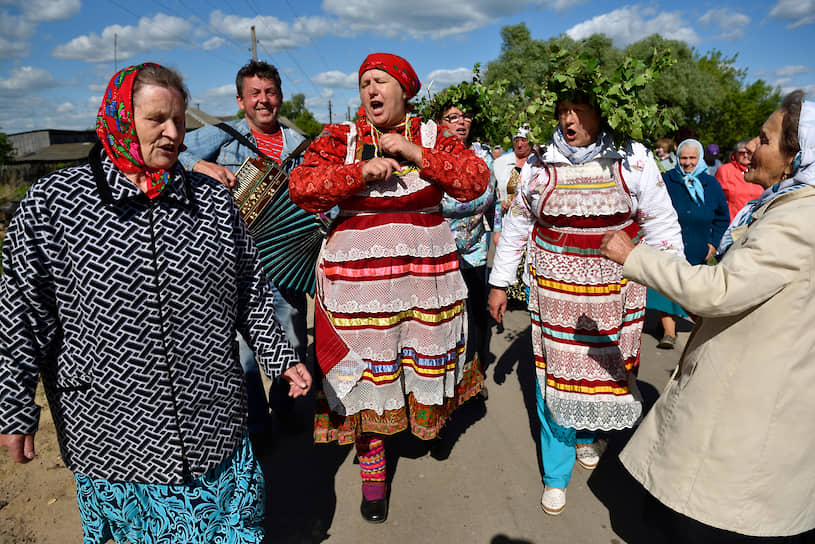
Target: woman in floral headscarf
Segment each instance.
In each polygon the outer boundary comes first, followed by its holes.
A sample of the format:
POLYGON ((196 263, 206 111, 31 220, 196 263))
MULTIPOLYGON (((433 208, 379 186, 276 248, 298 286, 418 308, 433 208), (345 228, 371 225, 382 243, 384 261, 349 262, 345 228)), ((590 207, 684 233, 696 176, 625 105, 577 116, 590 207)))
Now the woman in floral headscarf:
POLYGON ((312 381, 275 320, 274 299, 259 264, 257 252, 228 190, 219 182, 199 174, 185 172, 176 162, 183 145, 187 91, 177 73, 156 64, 141 64, 119 71, 110 81, 97 117, 97 133, 101 142, 90 151, 89 163, 55 172, 32 185, 11 223, 3 250, 3 272, 0 287, 0 446, 6 446, 17 463, 32 460, 39 412, 34 395, 40 372, 57 429, 62 457, 74 474, 85 543, 122 542, 257 543, 263 539, 264 479, 246 435, 246 399, 235 337, 239 331, 258 356, 259 365, 272 377, 281 374, 292 385, 291 396, 304 396, 312 381))
POLYGON ((440 201, 445 192, 460 200, 471 200, 483 192, 489 180, 489 167, 458 140, 432 122, 423 123, 412 115, 407 101, 417 93, 421 85, 409 63, 397 55, 378 53, 367 56, 359 70, 359 88, 362 107, 357 122, 327 126, 305 153, 303 163, 290 174, 290 199, 308 211, 319 212, 338 204, 340 212, 317 266, 317 292, 315 304, 316 359, 323 374, 324 395, 319 396, 314 439, 319 442, 355 443, 362 475, 362 516, 370 522, 384 522, 387 514, 384 437, 409 428, 420 439, 433 439, 456 406, 480 391, 483 381, 478 371, 463 364, 466 324, 464 306, 467 290, 458 268, 455 242, 440 212, 440 201))

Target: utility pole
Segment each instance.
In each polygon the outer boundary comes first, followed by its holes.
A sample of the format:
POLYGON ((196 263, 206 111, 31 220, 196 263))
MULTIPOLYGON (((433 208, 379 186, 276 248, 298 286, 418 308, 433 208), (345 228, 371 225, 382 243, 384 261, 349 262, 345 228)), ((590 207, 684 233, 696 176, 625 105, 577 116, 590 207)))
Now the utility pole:
POLYGON ((255 26, 251 26, 251 32, 252 50, 251 48, 252 54, 252 59, 257 62, 257 52, 256 43, 257 45, 255 30, 255 26))
POLYGON ((332 104, 331 99, 328 100, 329 120, 329 124, 333 124, 332 104))
POLYGON ((117 39, 118 37, 117 33, 114 33, 114 72, 118 72, 117 63, 117 39))

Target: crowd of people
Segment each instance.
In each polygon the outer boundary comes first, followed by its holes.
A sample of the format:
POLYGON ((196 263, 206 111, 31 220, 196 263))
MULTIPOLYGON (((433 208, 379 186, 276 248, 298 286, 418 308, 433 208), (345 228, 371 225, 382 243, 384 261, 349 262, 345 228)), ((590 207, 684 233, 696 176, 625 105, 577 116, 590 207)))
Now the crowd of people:
POLYGON ((727 164, 718 163, 719 147, 693 138, 659 139, 654 150, 609 128, 593 88, 568 89, 557 95, 553 138, 534 143, 528 125, 512 131, 512 152, 473 141, 474 105, 440 97, 435 118, 422 120, 411 108, 422 84, 407 59, 378 52, 365 57, 357 72, 361 106, 355 121, 327 125, 312 143, 278 121, 283 94, 277 69, 254 60, 237 71, 236 100, 245 118, 185 134, 186 87, 177 72, 149 62, 113 74, 98 111, 97 144, 85 165, 59 170, 32 185, 7 231, 0 288, 0 443, 18 463, 32 460, 40 410, 33 398, 42 379, 66 465, 74 474, 85 542, 171 542, 261 542, 266 485, 250 439, 267 422, 269 400, 304 397, 315 387, 314 441, 354 445, 361 473, 361 516, 371 523, 385 523, 389 510, 385 437, 405 431, 433 441, 458 407, 476 397, 487 400, 484 366, 489 353, 490 318, 501 324, 508 306, 507 290, 521 280, 532 331, 528 362, 534 369, 543 487, 540 506, 549 515, 562 513, 574 465, 595 469, 613 432, 638 427, 619 458, 648 493, 647 516, 666 542, 812 542, 815 537, 815 475, 802 470, 814 441, 807 425, 815 404, 806 389, 814 375, 815 338, 808 330, 815 271, 812 265, 815 190, 815 106, 799 90, 788 95, 754 138, 738 141, 727 164), (306 294, 277 286, 265 276, 254 242, 232 196, 236 171, 248 157, 272 159, 287 172, 291 203, 333 218, 316 265, 313 362, 306 351, 306 294), (695 328, 668 386, 647 415, 636 380, 646 307, 660 312, 661 348, 675 347, 677 319, 693 320, 695 328), (276 383, 271 394, 261 388, 259 369, 276 383))

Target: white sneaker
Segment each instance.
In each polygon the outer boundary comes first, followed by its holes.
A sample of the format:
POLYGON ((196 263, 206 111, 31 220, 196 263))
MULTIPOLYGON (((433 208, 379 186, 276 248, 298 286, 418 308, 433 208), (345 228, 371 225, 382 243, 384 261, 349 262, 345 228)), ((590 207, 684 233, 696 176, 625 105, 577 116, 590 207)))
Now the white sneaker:
POLYGON ((599 461, 607 446, 607 442, 604 440, 597 440, 593 443, 589 444, 577 444, 576 449, 576 458, 579 464, 585 469, 592 470, 598 465, 599 461))
POLYGON ((544 512, 551 515, 558 515, 564 510, 566 502, 566 490, 547 486, 545 486, 541 501, 541 505, 544 512))

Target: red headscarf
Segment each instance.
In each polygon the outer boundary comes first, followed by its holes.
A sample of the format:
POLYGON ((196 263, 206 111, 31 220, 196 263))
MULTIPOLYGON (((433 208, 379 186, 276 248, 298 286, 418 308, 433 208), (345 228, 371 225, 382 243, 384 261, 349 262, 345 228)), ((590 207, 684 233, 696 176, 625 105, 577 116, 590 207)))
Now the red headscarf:
POLYGON ((137 75, 142 68, 154 63, 146 63, 128 67, 116 73, 111 79, 108 85, 98 112, 96 132, 109 157, 119 170, 126 174, 143 172, 148 180, 147 196, 152 199, 158 196, 169 180, 169 172, 161 169, 156 170, 148 168, 144 162, 135 128, 133 101, 133 86, 137 75))
POLYGON ((385 53, 374 53, 367 56, 360 67, 358 75, 358 81, 360 80, 364 72, 373 69, 378 69, 383 71, 395 78, 406 92, 409 99, 415 96, 421 88, 421 84, 415 72, 410 64, 403 58, 393 54, 385 53))

